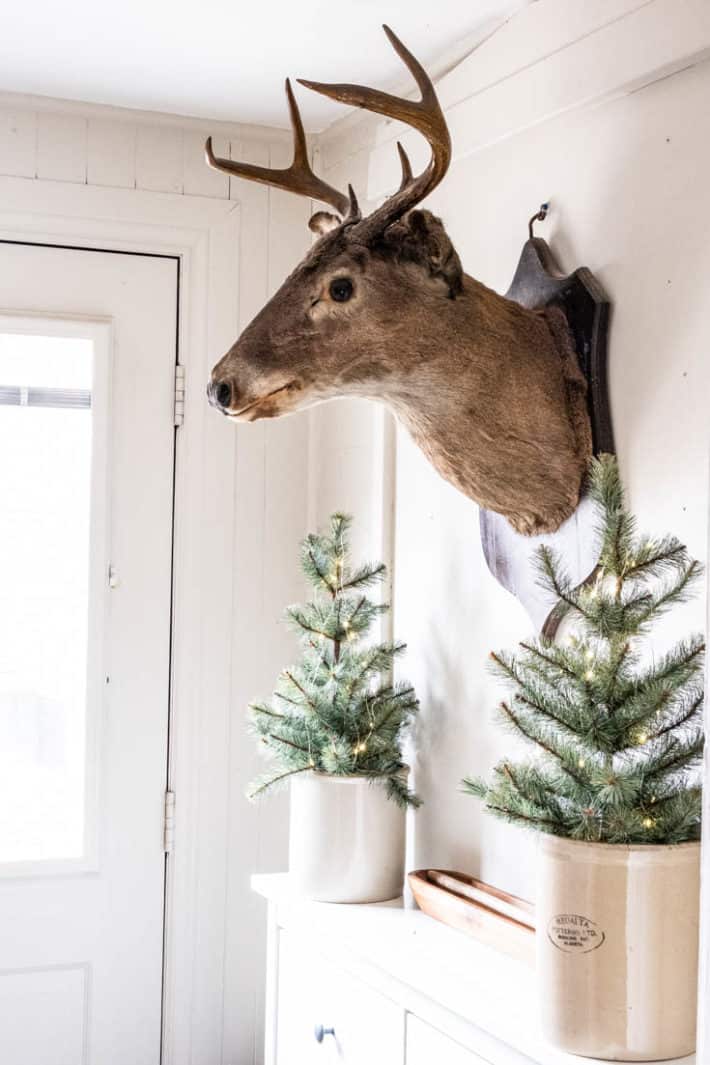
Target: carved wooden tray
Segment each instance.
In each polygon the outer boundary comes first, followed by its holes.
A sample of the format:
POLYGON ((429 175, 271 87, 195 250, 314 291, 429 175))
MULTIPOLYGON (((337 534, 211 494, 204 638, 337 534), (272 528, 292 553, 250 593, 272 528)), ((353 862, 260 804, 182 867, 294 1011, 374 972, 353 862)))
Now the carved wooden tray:
POLYGON ((410 888, 419 908, 429 916, 478 939, 488 945, 533 966, 535 957, 534 912, 531 904, 462 873, 445 870, 422 869, 408 874, 410 888))
MULTIPOLYGON (((563 310, 574 339, 580 367, 588 380, 588 403, 592 429, 594 453, 615 452, 607 387, 607 338, 610 304, 599 282, 587 268, 581 267, 568 276, 561 273, 546 242, 531 235, 525 244, 511 285, 506 295, 526 307, 533 308, 556 304, 563 310)), ((537 584, 534 556, 540 544, 546 543, 559 553, 576 585, 583 583, 595 569, 598 559, 596 547, 594 506, 584 496, 575 513, 553 534, 529 537, 515 532, 504 517, 483 507, 480 511, 480 529, 484 553, 489 569, 499 582, 522 602, 536 626, 544 635, 553 636, 561 617, 555 601, 537 584)))

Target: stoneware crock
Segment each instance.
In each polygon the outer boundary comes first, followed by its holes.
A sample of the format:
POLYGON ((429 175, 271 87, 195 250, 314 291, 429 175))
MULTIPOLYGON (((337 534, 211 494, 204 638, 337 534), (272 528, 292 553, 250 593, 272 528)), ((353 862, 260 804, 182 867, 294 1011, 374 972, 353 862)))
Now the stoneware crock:
POLYGON ((306 897, 325 902, 354 903, 378 902, 398 897, 403 891, 406 812, 387 796, 385 783, 367 777, 330 775, 308 771, 291 780, 290 827, 290 876, 294 888, 306 897))
POLYGON ((543 1034, 554 1045, 570 1053, 618 1061, 646 1061, 680 1057, 694 1052, 696 1032, 700 845, 696 843, 662 846, 592 844, 542 835, 538 853, 537 928, 537 975, 543 1034))

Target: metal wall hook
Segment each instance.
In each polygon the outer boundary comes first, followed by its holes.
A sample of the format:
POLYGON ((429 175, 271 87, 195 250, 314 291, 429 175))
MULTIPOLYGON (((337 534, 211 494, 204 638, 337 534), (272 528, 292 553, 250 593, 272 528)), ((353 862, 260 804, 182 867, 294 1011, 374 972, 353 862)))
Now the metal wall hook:
POLYGON ((541 204, 539 209, 530 219, 528 223, 529 239, 533 239, 534 235, 533 230, 533 222, 545 220, 550 206, 549 201, 541 204))

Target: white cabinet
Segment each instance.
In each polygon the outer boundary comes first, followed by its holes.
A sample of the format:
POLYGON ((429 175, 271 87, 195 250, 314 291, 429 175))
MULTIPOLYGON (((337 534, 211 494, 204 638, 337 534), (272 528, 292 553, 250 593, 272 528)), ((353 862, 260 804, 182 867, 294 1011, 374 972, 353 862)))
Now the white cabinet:
POLYGON ((280 929, 278 946, 278 1014, 276 1020, 275 1065, 361 1065, 400 1065, 404 1060, 404 1012, 402 1008, 317 954, 312 954, 296 934, 280 929))
MULTIPOLYGON (((435 921, 417 910, 406 910, 400 902, 360 905, 315 903, 294 895, 285 874, 253 877, 252 887, 269 901, 265 1065, 579 1065, 581 1059, 552 1048, 541 1039, 538 1027, 535 969, 435 921)), ((667 1065, 698 1065, 692 1056, 667 1065)), ((603 1065, 589 1058, 584 1065, 603 1065)))
POLYGON ((406 1031, 406 1065, 490 1065, 490 1063, 441 1032, 410 1013, 407 1018, 406 1031))

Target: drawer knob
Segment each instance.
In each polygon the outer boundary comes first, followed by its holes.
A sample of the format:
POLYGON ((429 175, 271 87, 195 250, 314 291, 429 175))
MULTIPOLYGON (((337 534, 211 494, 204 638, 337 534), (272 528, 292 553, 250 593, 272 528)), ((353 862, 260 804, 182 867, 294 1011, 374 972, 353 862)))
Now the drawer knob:
POLYGON ((330 1035, 335 1036, 335 1029, 332 1027, 325 1027, 321 1024, 316 1024, 314 1030, 314 1035, 316 1040, 319 1044, 322 1043, 326 1035, 330 1035))

